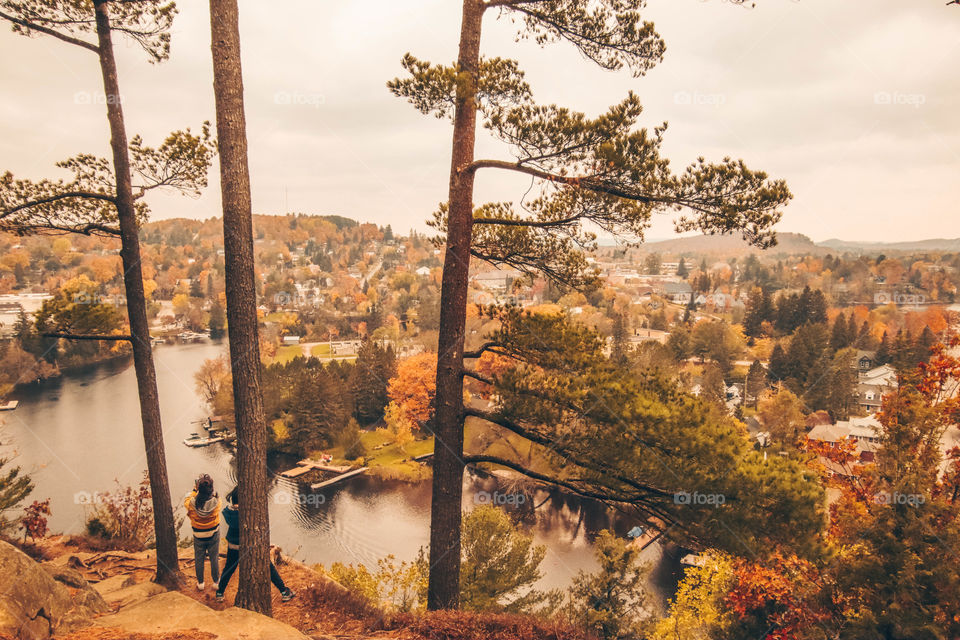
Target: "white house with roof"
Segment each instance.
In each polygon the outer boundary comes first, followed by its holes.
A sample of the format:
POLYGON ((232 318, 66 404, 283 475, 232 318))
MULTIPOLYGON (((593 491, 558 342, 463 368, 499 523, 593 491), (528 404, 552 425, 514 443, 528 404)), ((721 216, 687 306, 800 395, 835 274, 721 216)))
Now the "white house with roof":
POLYGON ((845 441, 853 441, 856 446, 856 453, 859 459, 864 462, 872 462, 875 453, 879 447, 883 431, 882 425, 873 415, 864 417, 854 417, 845 421, 839 421, 834 424, 825 424, 814 426, 806 436, 811 439, 836 445, 845 441))
POLYGON ((874 368, 859 375, 857 390, 858 405, 863 410, 869 413, 874 413, 880 409, 883 396, 896 390, 898 385, 896 371, 890 364, 874 368))

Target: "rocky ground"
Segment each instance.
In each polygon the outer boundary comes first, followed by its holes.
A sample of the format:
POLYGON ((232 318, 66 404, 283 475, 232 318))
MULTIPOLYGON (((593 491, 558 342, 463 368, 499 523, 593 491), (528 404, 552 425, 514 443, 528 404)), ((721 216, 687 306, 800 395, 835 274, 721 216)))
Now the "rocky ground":
POLYGON ((151 581, 156 563, 152 552, 90 551, 71 544, 70 539, 57 537, 46 540, 39 548, 46 560, 37 562, 8 543, 0 541, 0 638, 87 640, 338 640, 342 639, 447 640, 582 640, 580 633, 525 617, 443 612, 432 614, 388 615, 307 566, 275 553, 275 561, 285 582, 298 596, 285 604, 273 588, 273 618, 232 606, 238 582, 235 576, 222 603, 215 602, 215 591, 209 580, 205 591, 196 590, 192 550, 182 550, 180 560, 185 579, 178 591, 169 591, 151 581))

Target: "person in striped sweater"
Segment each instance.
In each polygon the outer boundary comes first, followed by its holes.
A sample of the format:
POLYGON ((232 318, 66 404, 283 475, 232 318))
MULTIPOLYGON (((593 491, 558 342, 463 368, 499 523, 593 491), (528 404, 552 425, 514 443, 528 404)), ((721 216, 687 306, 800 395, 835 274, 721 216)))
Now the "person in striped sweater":
POLYGON ((218 584, 220 575, 219 561, 221 500, 214 490, 214 483, 209 475, 203 474, 196 480, 194 490, 185 498, 184 505, 193 530, 194 541, 195 567, 198 591, 203 591, 205 587, 204 578, 206 560, 209 558, 211 578, 214 584, 218 584))

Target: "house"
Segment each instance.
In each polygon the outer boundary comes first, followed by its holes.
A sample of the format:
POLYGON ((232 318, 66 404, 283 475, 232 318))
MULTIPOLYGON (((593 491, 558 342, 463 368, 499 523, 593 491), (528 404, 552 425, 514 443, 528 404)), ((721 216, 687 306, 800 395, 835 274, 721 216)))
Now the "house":
POLYGON ((861 373, 858 380, 857 391, 858 404, 861 409, 869 413, 874 413, 881 408, 883 395, 890 393, 898 388, 896 370, 891 365, 884 365, 861 373))
MULTIPOLYGON (((851 441, 855 443, 855 455, 860 462, 873 462, 876 451, 879 447, 883 429, 878 420, 873 415, 864 417, 855 417, 845 421, 839 421, 834 424, 821 424, 814 427, 806 434, 809 439, 827 443, 836 446, 843 442, 851 441)), ((831 466, 827 465, 831 472, 840 473, 831 466)))
POLYGON ((415 271, 416 275, 421 276, 429 276, 431 273, 431 269, 428 267, 424 266, 419 268, 415 271))
POLYGON ((683 282, 674 283, 668 282, 660 285, 660 290, 661 294, 670 299, 672 303, 685 305, 689 303, 693 295, 693 290, 689 283, 683 282))
POLYGON ((291 346, 300 345, 301 336, 287 335, 289 336, 284 336, 282 341, 284 346, 291 346))
POLYGON ((876 351, 858 350, 856 356, 857 367, 859 372, 865 373, 874 368, 876 363, 876 351))
POLYGON ((645 342, 657 342, 665 345, 669 337, 669 332, 659 330, 642 328, 644 329, 636 329, 633 336, 630 336, 628 341, 632 344, 637 344, 645 342))
POLYGON ((475 286, 479 286, 491 291, 506 291, 511 283, 522 275, 519 271, 513 270, 498 270, 484 272, 473 275, 470 279, 475 286))

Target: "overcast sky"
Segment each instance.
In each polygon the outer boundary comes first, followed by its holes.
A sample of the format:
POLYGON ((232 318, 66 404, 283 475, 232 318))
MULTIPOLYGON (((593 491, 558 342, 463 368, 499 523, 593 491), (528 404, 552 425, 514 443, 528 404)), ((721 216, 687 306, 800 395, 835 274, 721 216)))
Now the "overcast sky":
MULTIPOLYGON (((751 10, 719 0, 651 0, 645 12, 667 44, 665 61, 642 78, 599 70, 566 44, 514 43, 515 27, 491 11, 484 22, 484 53, 519 59, 537 100, 597 114, 635 90, 644 102, 644 127, 669 122, 665 152, 679 170, 699 155, 718 160, 730 154, 787 181, 795 196, 778 228, 813 237, 890 241, 959 236, 960 90, 955 61, 960 49, 960 7, 936 0, 759 0, 751 10)), ((446 194, 451 130, 448 122, 424 116, 386 90, 386 81, 401 73, 400 58, 406 52, 436 62, 452 62, 457 51, 460 3, 455 0, 240 0, 241 26, 254 209, 258 213, 298 212, 342 215, 393 227, 397 231, 420 228, 446 194)), ((82 151, 108 156, 108 135, 96 56, 46 37, 28 38, 0 31, 0 168, 22 177, 67 177, 52 164, 82 151)), ((142 52, 128 43, 120 45, 120 79, 129 133, 142 133, 148 144, 157 144, 167 132, 214 119, 207 2, 182 0, 173 31, 171 60, 160 65, 148 65, 142 52)), ((150 200, 155 218, 219 216, 218 168, 213 168, 210 186, 199 200, 160 194, 150 200)), ((528 182, 487 171, 479 175, 477 201, 521 198, 528 182)), ((481 139, 479 157, 509 157, 506 147, 481 139)), ((672 228, 664 217, 647 237, 668 238, 672 228)))

